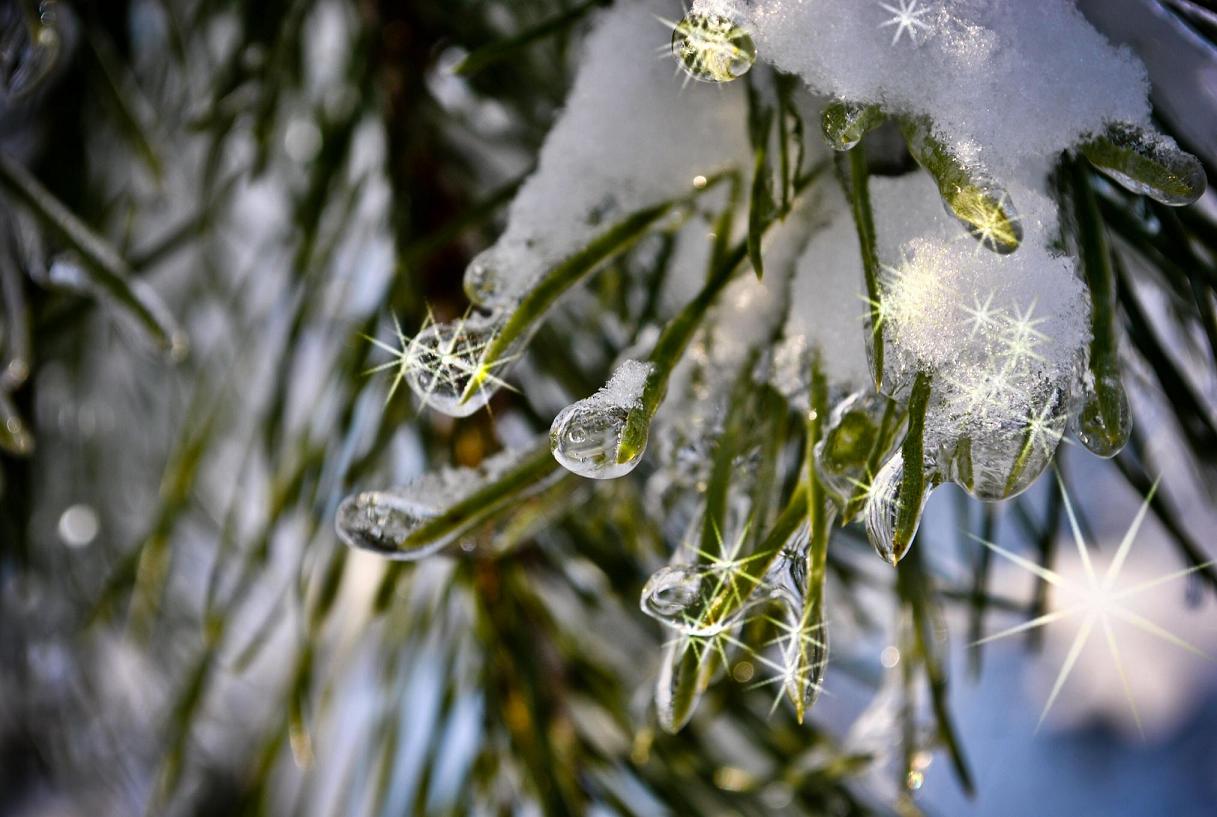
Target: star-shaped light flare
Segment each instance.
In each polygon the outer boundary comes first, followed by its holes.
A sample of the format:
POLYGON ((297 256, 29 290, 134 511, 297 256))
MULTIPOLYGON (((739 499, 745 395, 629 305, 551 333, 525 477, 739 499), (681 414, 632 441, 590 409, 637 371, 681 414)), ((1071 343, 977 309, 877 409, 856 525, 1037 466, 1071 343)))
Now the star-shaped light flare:
POLYGON ((1157 482, 1145 498, 1105 572, 1101 574, 1095 568, 1068 495, 1058 473, 1058 481, 1074 539, 1085 574, 1085 582, 1073 579, 986 541, 976 539, 983 545, 1071 597, 1070 602, 1063 607, 979 640, 975 646, 1025 632, 1071 618, 1081 618, 1081 626, 1071 645, 1038 721, 1037 730, 1057 700, 1079 657, 1096 629, 1101 630, 1121 681, 1123 689, 1139 731, 1144 732, 1112 624, 1115 620, 1129 624, 1157 638, 1204 658, 1210 658, 1195 646, 1132 610, 1128 605, 1129 600, 1146 592, 1217 564, 1217 560, 1195 565, 1128 587, 1119 587, 1119 577, 1157 489, 1157 482))
POLYGON ((921 18, 930 13, 931 9, 924 7, 918 8, 918 0, 899 0, 899 8, 884 2, 878 3, 882 8, 895 16, 880 24, 880 28, 895 26, 895 32, 891 44, 893 46, 897 45, 903 35, 907 33, 910 41, 916 44, 918 31, 931 31, 931 26, 921 18))

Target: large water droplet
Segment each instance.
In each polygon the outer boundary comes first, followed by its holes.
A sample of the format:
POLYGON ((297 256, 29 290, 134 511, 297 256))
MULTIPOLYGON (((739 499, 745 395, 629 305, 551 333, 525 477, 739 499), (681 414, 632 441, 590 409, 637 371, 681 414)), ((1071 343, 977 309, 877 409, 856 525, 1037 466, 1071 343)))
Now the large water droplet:
POLYGON ((339 505, 335 526, 339 538, 350 547, 369 551, 393 560, 417 560, 439 549, 445 543, 441 542, 420 550, 401 550, 401 542, 423 523, 437 514, 436 510, 407 495, 385 491, 365 491, 348 497, 339 505))
POLYGON ((608 404, 594 397, 574 403, 562 410, 554 420, 550 431, 551 448, 555 457, 564 468, 580 476, 597 479, 614 479, 630 473, 641 459, 643 451, 625 462, 618 462, 618 453, 629 412, 625 407, 608 404))
POLYGON ((1207 181, 1203 166, 1196 157, 1180 149, 1172 138, 1128 123, 1114 123, 1100 136, 1082 145, 1079 149, 1093 165, 1131 192, 1148 196, 1166 205, 1181 206, 1193 203, 1205 192, 1207 181))
POLYGON ((1110 458, 1119 453, 1128 442, 1132 426, 1132 418, 1126 394, 1118 374, 1108 374, 1095 383, 1087 382, 1084 387, 1081 408, 1074 421, 1073 431, 1078 440, 1090 451, 1099 457, 1110 458))
POLYGON ((1011 418, 970 438, 966 447, 971 483, 960 480, 958 472, 963 463, 955 462, 952 477, 978 499, 993 501, 1011 498, 1025 491, 1051 463, 1065 429, 1067 418, 1067 403, 1063 389, 1052 388, 1045 391, 1038 400, 1031 403, 1032 409, 1025 417, 1011 418))
POLYGON ((456 321, 428 325, 408 343, 403 366, 407 383, 423 403, 442 413, 459 417, 471 415, 485 405, 503 384, 502 377, 512 356, 505 357, 487 367, 484 363, 484 355, 501 325, 496 317, 485 315, 472 315, 456 321))
POLYGON ((750 70, 756 58, 756 47, 750 33, 730 20, 720 15, 691 13, 674 26, 672 40, 672 52, 688 76, 699 81, 721 83, 739 78, 750 70))
POLYGON ((620 365, 605 386, 592 396, 568 406, 557 415, 550 429, 550 448, 556 460, 567 470, 584 477, 598 479, 614 479, 629 473, 635 468, 645 452, 650 422, 631 415, 642 410, 642 397, 653 368, 651 364, 628 359, 620 365))

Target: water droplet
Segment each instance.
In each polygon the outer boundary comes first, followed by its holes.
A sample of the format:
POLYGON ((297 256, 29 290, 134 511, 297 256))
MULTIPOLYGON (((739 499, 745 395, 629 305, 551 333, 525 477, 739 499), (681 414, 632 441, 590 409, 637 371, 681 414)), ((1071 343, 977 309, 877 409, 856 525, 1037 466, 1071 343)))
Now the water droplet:
POLYGON ((690 13, 674 26, 672 40, 672 51, 678 62, 688 76, 698 81, 721 83, 738 79, 750 70, 756 58, 756 46, 750 34, 727 18, 718 15, 690 13))
POLYGON ((507 362, 514 358, 509 356, 490 366, 488 372, 483 364, 483 357, 501 325, 496 317, 482 315, 473 315, 453 322, 431 324, 422 329, 408 344, 403 363, 407 383, 425 405, 450 416, 469 416, 484 406, 504 383, 501 379, 507 362))
POLYGON ((445 543, 441 542, 420 550, 406 551, 400 548, 401 542, 424 522, 437 514, 436 510, 408 496, 384 491, 365 491, 348 497, 339 505, 335 526, 339 538, 350 547, 369 551, 393 560, 416 560, 432 553, 445 543))
POLYGON ((1122 186, 1134 193, 1147 196, 1169 206, 1185 206, 1198 200, 1207 187, 1206 175, 1200 161, 1194 156, 1180 149, 1170 137, 1127 123, 1114 123, 1100 136, 1082 145, 1079 149, 1093 165, 1122 186))
POLYGON ((1119 453, 1127 443, 1131 432, 1132 418, 1126 395, 1118 374, 1103 375, 1095 383, 1085 383, 1081 408, 1074 420, 1074 435, 1090 451, 1099 457, 1110 458, 1119 453))
MULTIPOLYGON (((897 451, 880 469, 869 489, 865 513, 865 525, 869 541, 882 559, 894 566, 906 553, 915 533, 916 525, 906 541, 897 542, 897 527, 901 507, 900 492, 905 470, 902 452, 897 451)), ((928 495, 926 490, 921 496, 921 507, 915 510, 918 523, 928 495)))
POLYGON ((619 447, 629 414, 628 410, 620 406, 606 404, 594 397, 574 403, 562 410, 555 419, 550 432, 551 448, 555 457, 564 468, 583 477, 598 479, 614 479, 630 473, 641 459, 642 451, 626 462, 618 462, 619 447))
POLYGON ((567 470, 584 477, 598 479, 614 479, 630 473, 641 460, 646 448, 649 425, 638 425, 630 432, 631 413, 641 410, 641 398, 653 368, 649 363, 627 360, 621 364, 605 386, 592 396, 568 406, 557 415, 550 429, 550 448, 556 460, 567 470), (625 440, 627 433, 632 433, 633 439, 625 440))
POLYGON ((704 571, 688 565, 669 565, 661 568, 649 579, 642 592, 641 609, 647 614, 666 624, 683 629, 689 621, 696 618, 705 602, 702 593, 704 571))
POLYGON ((827 143, 833 150, 846 151, 856 146, 868 132, 883 122, 884 115, 878 106, 842 101, 834 101, 825 107, 821 119, 822 130, 827 143))
POLYGON ((505 305, 513 300, 504 273, 504 266, 499 254, 493 247, 476 255, 466 268, 463 279, 463 288, 470 301, 476 305, 485 308, 491 308, 505 305))

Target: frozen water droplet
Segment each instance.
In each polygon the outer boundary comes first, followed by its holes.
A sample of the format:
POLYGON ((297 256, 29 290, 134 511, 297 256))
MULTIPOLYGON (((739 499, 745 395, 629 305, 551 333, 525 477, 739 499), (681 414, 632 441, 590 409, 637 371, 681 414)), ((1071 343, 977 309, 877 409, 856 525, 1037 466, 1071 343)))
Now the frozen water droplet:
POLYGON ((822 596, 809 602, 806 551, 811 530, 805 523, 786 546, 786 555, 779 559, 766 577, 766 581, 774 586, 782 608, 775 640, 784 689, 793 704, 800 719, 812 708, 822 689, 828 660, 829 647, 828 632, 824 621, 822 596))
POLYGON ((407 551, 400 549, 401 542, 425 521, 437 514, 436 510, 405 496, 385 491, 365 491, 348 497, 339 506, 336 517, 336 532, 343 542, 353 548, 369 551, 393 560, 415 560, 435 552, 442 543, 421 550, 407 551))
POLYGON ((624 407, 606 404, 594 397, 574 403, 562 410, 555 419, 550 432, 551 448, 555 457, 564 468, 583 477, 598 479, 614 479, 630 473, 641 459, 642 451, 626 462, 618 462, 619 447, 629 412, 624 407))
MULTIPOLYGON (((865 511, 865 525, 869 541, 882 559, 894 566, 905 555, 916 531, 916 524, 905 541, 899 541, 902 537, 898 536, 898 525, 901 507, 900 492, 905 472, 905 467, 902 453, 898 451, 882 467, 870 486, 865 511)), ((921 507, 916 509, 917 525, 928 495, 927 491, 921 494, 921 507)))
POLYGON ((904 119, 902 128, 909 151, 918 163, 928 171, 935 181, 947 212, 957 219, 982 246, 1000 254, 1008 254, 1017 250, 1023 240, 1023 231, 1017 211, 1004 188, 977 168, 966 164, 934 135, 929 119, 904 119))
POLYGON ((756 47, 750 33, 730 20, 719 15, 690 13, 674 26, 672 40, 672 51, 678 62, 688 76, 698 81, 721 83, 739 78, 750 70, 756 58, 756 47))
POLYGON ((1205 191, 1207 182, 1203 167, 1196 157, 1180 149, 1173 139, 1128 123, 1114 123, 1102 135, 1082 145, 1080 150, 1093 165, 1131 192, 1148 196, 1166 205, 1183 206, 1196 202, 1205 191))
POLYGON ((402 363, 407 383, 423 403, 442 413, 459 417, 471 415, 485 405, 503 384, 501 377, 511 357, 502 359, 487 371, 483 364, 483 356, 501 326, 499 320, 493 316, 474 315, 447 323, 433 323, 423 328, 409 343, 402 363))
POLYGON ((595 394, 563 409, 554 420, 550 432, 550 445, 553 455, 564 468, 583 477, 598 479, 612 479, 626 475, 635 468, 645 452, 649 428, 640 426, 635 429, 626 455, 624 445, 633 410, 641 410, 641 398, 653 368, 650 364, 628 359, 619 366, 607 384, 595 394))
POLYGON ((844 101, 834 101, 825 107, 821 119, 822 130, 827 143, 833 150, 846 151, 856 146, 868 132, 882 123, 884 117, 878 106, 844 101))
POLYGON ((1078 440, 1090 451, 1099 457, 1110 458, 1119 453, 1127 443, 1131 432, 1132 418, 1125 391, 1117 374, 1102 376, 1102 381, 1094 384, 1087 383, 1084 389, 1081 408, 1074 421, 1074 433, 1078 440))

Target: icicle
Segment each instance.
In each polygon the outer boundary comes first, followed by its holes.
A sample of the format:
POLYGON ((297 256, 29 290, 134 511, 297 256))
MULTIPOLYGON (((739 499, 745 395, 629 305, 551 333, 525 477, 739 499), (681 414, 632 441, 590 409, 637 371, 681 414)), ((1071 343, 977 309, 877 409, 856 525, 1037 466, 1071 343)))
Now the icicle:
POLYGON ((1081 145, 1079 150, 1093 165, 1131 192, 1148 196, 1168 206, 1184 206, 1195 202, 1204 194, 1207 184, 1205 170, 1196 157, 1180 149, 1170 137, 1127 123, 1112 123, 1103 134, 1081 145))
POLYGON ((844 151, 854 148, 868 132, 882 123, 885 117, 880 108, 874 105, 836 100, 825 106, 821 119, 822 130, 826 141, 833 150, 844 151))
POLYGON ((704 82, 724 83, 737 79, 749 71, 756 60, 756 46, 750 34, 728 18, 713 14, 690 13, 673 27, 672 51, 682 69, 692 79, 704 82))
POLYGON ((339 538, 350 547, 375 553, 393 560, 417 560, 433 552, 445 543, 441 542, 430 548, 410 551, 401 549, 401 544, 411 532, 439 513, 436 509, 419 502, 409 494, 384 491, 365 491, 346 498, 340 505, 337 512, 335 526, 339 538))
POLYGON ((622 456, 621 446, 630 413, 639 406, 643 389, 652 370, 651 364, 627 360, 619 367, 605 387, 592 396, 568 406, 557 415, 550 429, 550 445, 554 456, 565 469, 584 477, 598 479, 614 479, 629 473, 635 468, 645 451, 645 440, 626 456, 622 456))
POLYGON ((504 383, 501 377, 507 365, 514 360, 510 356, 502 357, 489 367, 483 362, 484 353, 501 327, 501 321, 493 316, 475 314, 455 321, 428 324, 409 343, 402 359, 402 368, 407 383, 424 404, 445 414, 460 417, 471 415, 485 405, 504 383))
POLYGON ((1018 215, 1009 196, 1001 185, 981 172, 967 166, 933 135, 929 121, 920 118, 902 120, 902 129, 911 154, 934 178, 947 211, 963 224, 974 238, 988 249, 1003 255, 1014 252, 1022 242, 1023 232, 1018 215))

